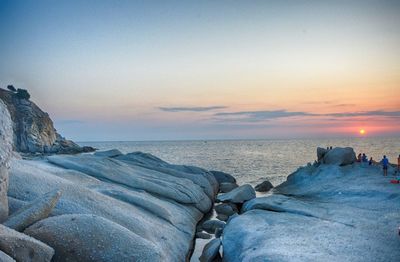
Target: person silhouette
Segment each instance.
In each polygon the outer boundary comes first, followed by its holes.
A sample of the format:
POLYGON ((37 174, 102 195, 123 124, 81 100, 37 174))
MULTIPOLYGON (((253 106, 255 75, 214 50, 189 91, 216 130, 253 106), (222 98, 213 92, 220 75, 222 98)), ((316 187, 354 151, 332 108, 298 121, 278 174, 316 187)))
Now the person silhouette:
POLYGON ((382 161, 381 159, 381 163, 383 168, 383 175, 386 176, 387 176, 387 173, 389 161, 387 157, 385 156, 387 155, 384 155, 382 161))

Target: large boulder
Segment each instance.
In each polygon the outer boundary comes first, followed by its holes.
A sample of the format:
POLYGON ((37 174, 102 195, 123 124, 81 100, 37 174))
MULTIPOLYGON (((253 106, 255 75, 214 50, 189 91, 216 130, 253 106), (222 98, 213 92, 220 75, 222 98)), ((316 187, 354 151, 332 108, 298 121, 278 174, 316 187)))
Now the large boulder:
POLYGON ((338 165, 342 166, 352 164, 356 161, 356 156, 354 151, 353 148, 349 147, 344 148, 338 147, 336 147, 326 153, 323 158, 323 163, 325 164, 338 165))
POLYGON ((59 134, 57 132, 53 125, 53 123, 48 114, 40 109, 37 105, 25 97, 18 96, 14 92, 6 90, 0 88, 0 99, 3 100, 7 107, 12 119, 14 135, 13 134, 14 149, 17 151, 27 153, 77 153, 94 151, 94 148, 88 147, 82 147, 71 141, 66 139, 59 134))
POLYGON ((0 224, 0 250, 16 260, 19 261, 44 262, 51 261, 54 254, 54 250, 47 245, 33 238, 6 227, 0 224))
POLYGON ((55 249, 55 253, 53 261, 121 261, 162 261, 160 249, 155 245, 141 236, 135 234, 129 230, 115 223, 101 217, 93 215, 75 215, 65 215, 48 218, 37 223, 26 229, 25 233, 38 239, 46 243, 55 249))
POLYGON ((8 176, 9 162, 12 152, 12 142, 13 138, 12 123, 9 113, 5 104, 0 100, 0 223, 5 220, 8 215, 8 201, 7 197, 8 183, 8 176))
POLYGON ((219 257, 219 250, 221 245, 221 241, 219 238, 215 238, 205 245, 202 254, 199 259, 200 261, 201 262, 213 262, 218 255, 219 257))
POLYGON ((36 199, 27 205, 23 207, 18 211, 8 218, 4 223, 4 225, 15 230, 19 231, 23 231, 24 229, 40 220, 47 218, 56 204, 61 195, 61 191, 56 190, 46 194, 40 198, 36 199))
POLYGON ((231 175, 224 172, 218 171, 210 171, 214 176, 216 180, 217 180, 219 184, 224 183, 236 183, 236 179, 231 175))
POLYGON ((256 195, 255 191, 251 185, 247 184, 245 184, 229 192, 224 194, 218 195, 217 200, 217 201, 221 202, 242 203, 243 203, 256 197, 256 195))
POLYGON ((263 181, 263 182, 257 185, 256 184, 255 191, 260 192, 268 192, 270 190, 274 187, 271 182, 267 181, 263 181))

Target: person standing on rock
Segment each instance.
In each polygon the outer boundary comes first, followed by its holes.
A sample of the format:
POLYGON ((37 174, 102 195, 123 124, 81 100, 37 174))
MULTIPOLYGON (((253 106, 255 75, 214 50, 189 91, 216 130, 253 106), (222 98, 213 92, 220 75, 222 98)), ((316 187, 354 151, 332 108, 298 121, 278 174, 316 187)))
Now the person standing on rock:
POLYGON ((387 157, 385 156, 387 155, 384 155, 382 160, 381 161, 383 168, 383 175, 386 176, 387 176, 387 172, 389 161, 387 157))

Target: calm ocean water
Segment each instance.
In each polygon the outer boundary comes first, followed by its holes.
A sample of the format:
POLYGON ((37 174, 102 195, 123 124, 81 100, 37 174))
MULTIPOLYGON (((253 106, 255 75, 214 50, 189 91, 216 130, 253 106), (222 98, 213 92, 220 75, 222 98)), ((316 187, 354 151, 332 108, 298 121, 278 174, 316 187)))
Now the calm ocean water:
POLYGON ((248 183, 254 185, 267 178, 275 185, 285 181, 287 176, 299 167, 316 160, 316 147, 339 146, 349 146, 354 148, 357 154, 365 152, 368 157, 372 156, 378 162, 385 153, 389 158, 390 162, 397 163, 397 158, 400 153, 400 137, 394 138, 373 138, 363 137, 361 138, 310 139, 268 140, 196 141, 163 141, 129 142, 83 142, 79 144, 93 146, 101 150, 118 149, 124 153, 139 151, 150 153, 170 163, 192 165, 198 166, 210 170, 220 170, 231 174, 237 178, 239 184, 248 183))

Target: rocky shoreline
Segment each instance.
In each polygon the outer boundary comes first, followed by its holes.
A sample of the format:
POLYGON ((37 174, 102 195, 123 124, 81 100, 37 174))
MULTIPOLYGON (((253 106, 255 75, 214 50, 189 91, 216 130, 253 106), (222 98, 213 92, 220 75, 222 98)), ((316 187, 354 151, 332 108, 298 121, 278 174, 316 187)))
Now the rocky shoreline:
MULTIPOLYGON (((42 135, 43 130, 52 130, 54 136, 59 136, 50 122, 33 116, 40 111, 29 109, 24 121, 25 131, 16 136, 15 131, 20 132, 18 114, 9 114, 10 105, 0 102, 0 261, 218 261, 365 261, 366 256, 371 261, 397 261, 400 256, 400 238, 397 231, 400 223, 400 200, 399 185, 389 183, 396 171, 390 166, 388 177, 383 177, 379 166, 356 163, 355 153, 352 148, 317 149, 317 162, 300 168, 288 177, 287 181, 275 187, 267 180, 253 188, 250 184, 238 185, 235 178, 223 172, 205 170, 199 167, 170 164, 152 155, 140 152, 124 154, 116 149, 86 154, 75 154, 85 152, 81 146, 76 152, 73 141, 64 147, 72 150, 47 150, 58 148, 56 140, 48 140, 48 134, 42 135), (15 145, 20 136, 37 139, 31 140, 28 152, 22 149, 20 144, 15 145), (257 197, 256 190, 260 192, 273 191, 268 196, 257 197), (21 152, 31 157, 21 157, 21 152)), ((25 103, 32 107, 37 107, 32 103, 25 103)))

